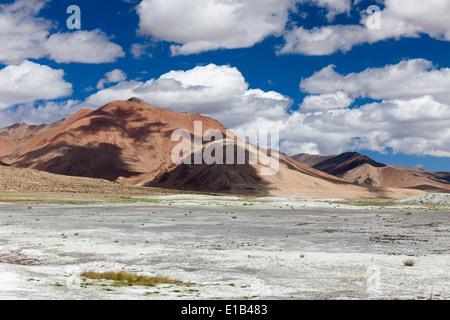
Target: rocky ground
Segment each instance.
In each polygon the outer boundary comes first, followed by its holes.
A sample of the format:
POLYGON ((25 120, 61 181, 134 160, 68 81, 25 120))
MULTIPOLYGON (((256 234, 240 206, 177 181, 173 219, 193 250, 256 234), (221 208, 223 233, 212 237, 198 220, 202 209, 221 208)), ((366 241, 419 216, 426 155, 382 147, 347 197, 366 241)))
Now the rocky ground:
POLYGON ((425 194, 406 198, 395 201, 396 203, 411 204, 424 204, 439 205, 443 205, 450 206, 450 193, 429 193, 425 194))
POLYGON ((430 299, 450 299, 450 225, 449 210, 444 208, 395 204, 367 203, 347 203, 333 200, 323 201, 268 198, 256 200, 228 197, 186 195, 151 197, 126 203, 69 204, 21 203, 0 203, 0 299, 430 299), (183 284, 158 285, 151 287, 127 286, 119 287, 110 282, 84 279, 79 275, 84 271, 120 271, 149 275, 159 275, 181 280, 183 284))
POLYGON ((59 175, 37 170, 4 166, 0 165, 0 192, 2 196, 1 201, 7 200, 30 193, 40 193, 43 199, 45 198, 43 193, 52 194, 63 194, 67 196, 74 195, 115 195, 115 196, 122 195, 141 195, 170 194, 177 193, 177 191, 157 188, 148 188, 123 185, 106 180, 59 175))

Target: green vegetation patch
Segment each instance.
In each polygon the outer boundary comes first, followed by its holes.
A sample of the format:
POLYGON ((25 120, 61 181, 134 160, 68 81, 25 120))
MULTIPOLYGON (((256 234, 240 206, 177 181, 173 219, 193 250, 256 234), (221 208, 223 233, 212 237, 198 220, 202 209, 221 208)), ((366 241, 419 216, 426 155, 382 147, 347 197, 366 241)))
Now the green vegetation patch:
POLYGON ((115 282, 114 285, 117 286, 154 286, 160 284, 181 284, 183 281, 178 280, 160 276, 151 276, 139 275, 132 273, 124 271, 114 272, 101 272, 101 273, 90 271, 81 273, 81 277, 89 279, 102 280, 111 280, 115 282))

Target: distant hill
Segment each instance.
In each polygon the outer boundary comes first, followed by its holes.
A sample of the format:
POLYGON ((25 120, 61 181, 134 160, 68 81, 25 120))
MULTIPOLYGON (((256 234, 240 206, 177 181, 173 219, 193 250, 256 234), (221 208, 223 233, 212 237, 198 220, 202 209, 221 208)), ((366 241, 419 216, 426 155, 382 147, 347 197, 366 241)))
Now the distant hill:
POLYGON ((408 188, 420 190, 428 192, 450 192, 450 172, 438 172, 379 163, 368 157, 355 152, 350 152, 335 156, 310 156, 303 154, 296 155, 292 157, 294 159, 305 164, 312 164, 311 167, 338 177, 346 181, 362 185, 366 185, 391 188, 408 188))

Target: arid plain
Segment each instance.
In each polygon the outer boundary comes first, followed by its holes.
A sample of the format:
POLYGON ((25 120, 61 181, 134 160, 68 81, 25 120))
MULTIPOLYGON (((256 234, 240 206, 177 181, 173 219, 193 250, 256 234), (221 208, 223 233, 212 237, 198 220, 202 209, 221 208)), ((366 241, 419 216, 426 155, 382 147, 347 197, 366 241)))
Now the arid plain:
POLYGON ((449 207, 409 203, 324 200, 306 200, 283 198, 246 198, 226 196, 190 195, 134 196, 124 199, 84 198, 72 194, 55 196, 45 203, 30 195, 0 205, 0 249, 1 299, 449 299, 450 227, 448 220, 449 207), (85 279, 81 274, 88 271, 102 272, 125 271, 139 275, 160 276, 183 281, 179 284, 160 284, 152 286, 119 286, 113 281, 85 279))

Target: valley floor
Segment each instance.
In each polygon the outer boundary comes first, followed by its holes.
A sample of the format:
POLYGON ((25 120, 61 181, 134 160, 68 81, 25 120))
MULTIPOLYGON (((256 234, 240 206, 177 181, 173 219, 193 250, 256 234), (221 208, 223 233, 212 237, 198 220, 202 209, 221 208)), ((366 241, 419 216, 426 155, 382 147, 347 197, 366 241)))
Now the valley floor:
POLYGON ((332 201, 297 200, 268 198, 256 200, 233 197, 218 197, 173 195, 154 197, 123 203, 83 203, 75 205, 60 199, 60 203, 0 203, 0 299, 429 299, 450 299, 450 211, 441 208, 375 203, 347 203, 332 201), (79 275, 85 271, 121 271, 149 275, 159 275, 183 281, 183 284, 162 284, 150 287, 132 286, 117 286, 109 281, 84 279, 79 275))

